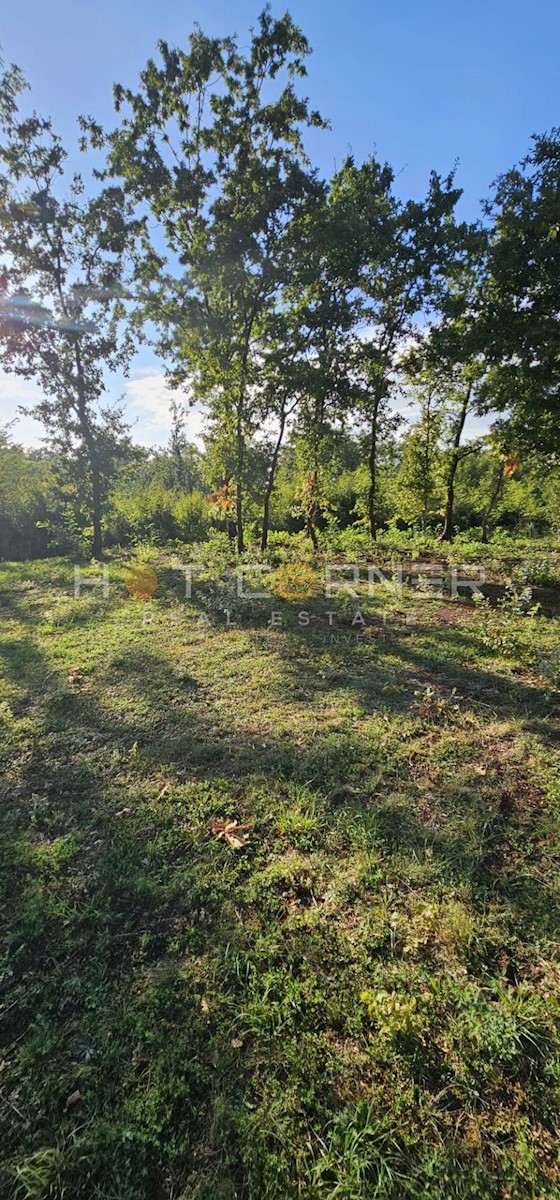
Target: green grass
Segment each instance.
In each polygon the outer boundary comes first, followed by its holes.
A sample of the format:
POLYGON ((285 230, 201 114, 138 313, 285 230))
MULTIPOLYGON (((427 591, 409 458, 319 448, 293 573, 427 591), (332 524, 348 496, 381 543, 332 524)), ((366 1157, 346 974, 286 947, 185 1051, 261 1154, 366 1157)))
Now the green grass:
POLYGON ((550 590, 535 613, 515 597, 481 606, 409 592, 359 600, 373 632, 357 641, 352 598, 274 603, 284 626, 268 628, 271 601, 242 602, 225 586, 216 598, 208 572, 190 604, 181 599, 185 580, 162 558, 157 593, 146 602, 128 596, 124 564, 113 563, 110 599, 96 589, 74 600, 72 564, 59 560, 1 566, 0 698, 2 953, 0 964, 0 1196, 8 1200, 371 1200, 559 1197, 559 845, 560 795, 558 615, 550 590), (236 850, 211 832, 217 818, 237 820, 251 830, 247 844, 236 850), (315 614, 305 629, 296 620, 302 606, 315 614), (229 607, 238 624, 227 629, 219 606, 229 607))

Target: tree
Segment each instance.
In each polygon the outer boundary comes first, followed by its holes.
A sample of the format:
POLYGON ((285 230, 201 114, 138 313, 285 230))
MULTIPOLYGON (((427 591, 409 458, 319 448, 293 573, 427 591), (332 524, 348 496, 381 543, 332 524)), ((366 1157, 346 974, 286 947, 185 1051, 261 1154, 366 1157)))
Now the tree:
POLYGON ((494 409, 511 413, 510 433, 519 447, 555 454, 560 450, 559 429, 560 401, 560 130, 554 128, 551 133, 534 137, 530 152, 521 164, 498 178, 492 199, 486 204, 486 214, 490 218, 489 261, 480 315, 480 335, 489 366, 484 392, 494 409))
POLYGON ((290 230, 291 217, 316 186, 302 147, 302 129, 324 123, 296 93, 293 80, 304 75, 309 43, 287 14, 276 21, 265 8, 245 54, 239 50, 236 38, 210 39, 197 29, 191 36, 189 53, 159 43, 160 65, 150 60, 141 75, 139 92, 119 87, 114 91, 118 112, 126 110, 119 127, 105 139, 100 128, 89 122, 89 134, 95 145, 109 144, 109 172, 123 180, 130 198, 141 207, 146 204, 160 226, 173 270, 162 278, 162 262, 155 250, 146 260, 142 272, 147 291, 141 310, 158 325, 158 345, 175 384, 188 382, 193 396, 208 403, 211 416, 229 442, 234 479, 238 551, 244 548, 244 504, 248 465, 247 446, 262 422, 263 327, 265 316, 279 306, 281 290, 289 276, 291 261, 290 230), (283 75, 285 83, 274 97, 275 81, 283 75))
POLYGON ((201 464, 201 455, 196 446, 189 442, 186 433, 187 408, 173 396, 170 403, 171 429, 169 447, 172 469, 171 486, 181 489, 190 494, 202 485, 201 464))
POLYGON ((92 527, 92 551, 95 558, 102 555, 102 507, 107 482, 103 447, 125 433, 118 409, 99 406, 106 387, 106 371, 126 368, 133 344, 124 327, 123 284, 126 259, 133 228, 122 188, 105 187, 86 200, 82 178, 76 174, 68 181, 66 171, 67 154, 47 118, 20 115, 18 99, 27 86, 19 69, 11 66, 0 77, 0 128, 4 137, 0 152, 0 247, 4 264, 0 273, 0 338, 5 369, 38 383, 45 396, 31 410, 61 452, 82 455, 88 465, 85 479, 92 527))
POLYGON ((266 355, 265 367, 263 372, 262 407, 262 418, 274 423, 275 431, 264 440, 264 452, 267 460, 266 479, 264 490, 261 535, 261 552, 267 550, 270 520, 270 507, 275 485, 282 447, 287 429, 301 399, 304 385, 301 372, 300 359, 302 348, 301 330, 294 327, 286 313, 273 312, 265 328, 265 342, 270 348, 266 355))
POLYGON ((413 424, 404 440, 397 482, 398 515, 408 521, 419 521, 423 532, 429 523, 441 510, 442 492, 442 450, 441 443, 443 416, 441 399, 432 379, 428 376, 414 381, 412 391, 420 409, 418 420, 413 424))
POLYGON ((477 387, 481 369, 475 364, 456 369, 439 381, 439 385, 443 402, 446 408, 447 446, 445 455, 446 463, 444 478, 445 490, 445 501, 443 526, 440 536, 440 541, 445 542, 452 541, 454 534, 454 516, 455 482, 458 468, 462 460, 469 455, 480 450, 481 444, 480 439, 461 445, 467 416, 476 409, 477 387))
POLYGON ((44 555, 48 549, 47 520, 49 513, 49 501, 52 490, 52 477, 51 464, 43 459, 38 452, 29 453, 12 441, 10 428, 0 426, 0 555, 2 559, 25 557, 31 558, 44 555))
POLYGON ((339 172, 329 184, 317 191, 293 223, 292 240, 296 250, 290 284, 284 292, 284 350, 279 356, 279 376, 283 375, 297 413, 296 440, 300 470, 300 501, 307 534, 317 548, 316 522, 326 497, 324 484, 328 480, 330 464, 336 460, 336 440, 351 415, 360 395, 358 373, 363 351, 360 335, 362 304, 358 284, 364 249, 363 228, 359 227, 340 182, 339 172))
POLYGON ((369 528, 373 540, 377 534, 377 474, 379 442, 384 425, 390 428, 390 401, 399 388, 402 358, 421 331, 418 322, 434 306, 445 281, 469 253, 469 228, 454 221, 454 210, 461 193, 453 184, 453 175, 443 180, 433 172, 425 200, 402 202, 393 194, 393 170, 372 157, 359 167, 348 157, 336 181, 337 200, 343 210, 356 252, 355 266, 361 306, 362 335, 360 360, 355 364, 361 381, 358 411, 368 430, 368 464, 370 479, 368 499, 369 528))
POLYGON ((480 337, 480 309, 487 259, 487 239, 485 231, 479 226, 455 226, 451 220, 450 254, 444 255, 444 261, 436 263, 436 286, 430 285, 430 298, 435 317, 432 326, 424 330, 406 356, 407 371, 421 373, 438 398, 443 417, 444 469, 445 500, 440 541, 452 541, 454 532, 455 481, 458 469, 464 458, 481 449, 481 439, 476 439, 464 444, 462 440, 468 415, 490 410, 490 401, 483 399, 483 389, 487 374, 487 365, 480 337))

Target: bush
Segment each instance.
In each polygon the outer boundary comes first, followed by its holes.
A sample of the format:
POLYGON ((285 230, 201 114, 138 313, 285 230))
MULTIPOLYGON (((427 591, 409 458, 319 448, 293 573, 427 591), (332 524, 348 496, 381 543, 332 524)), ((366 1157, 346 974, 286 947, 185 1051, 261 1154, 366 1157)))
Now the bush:
POLYGON ((174 541, 187 542, 199 542, 206 538, 210 523, 209 507, 202 493, 195 491, 190 493, 168 488, 161 480, 155 479, 146 482, 135 479, 126 486, 118 489, 111 495, 111 509, 107 525, 107 533, 110 541, 125 544, 137 541, 146 541, 159 546, 174 541))
POLYGON ((196 492, 179 494, 173 505, 173 514, 177 530, 176 536, 184 542, 202 542, 207 537, 210 523, 209 508, 204 496, 200 492, 196 492))

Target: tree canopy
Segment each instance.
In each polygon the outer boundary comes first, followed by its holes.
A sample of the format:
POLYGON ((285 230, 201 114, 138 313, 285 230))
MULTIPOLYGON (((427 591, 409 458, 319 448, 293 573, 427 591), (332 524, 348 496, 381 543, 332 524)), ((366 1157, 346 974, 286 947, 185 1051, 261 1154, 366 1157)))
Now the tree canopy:
POLYGON ((246 46, 237 36, 210 37, 196 27, 185 50, 161 41, 133 87, 114 86, 115 124, 106 131, 92 117, 79 118, 83 171, 70 173, 68 153, 47 118, 26 110, 26 83, 19 67, 6 68, 0 80, 0 252, 0 340, 5 368, 37 384, 41 396, 32 410, 44 428, 60 497, 66 497, 73 527, 88 530, 94 556, 110 536, 112 497, 146 458, 133 446, 120 409, 103 401, 114 375, 127 370, 138 341, 152 344, 178 396, 171 400, 169 461, 156 486, 200 497, 207 521, 221 522, 241 554, 251 533, 266 551, 271 521, 302 527, 315 547, 319 530, 332 520, 333 464, 347 477, 338 446, 353 444, 358 457, 345 513, 374 538, 388 520, 419 523, 452 538, 455 524, 455 493, 473 455, 492 457, 487 496, 472 503, 472 522, 486 528, 506 489, 499 463, 536 463, 539 453, 554 471, 558 454, 560 275, 560 133, 537 135, 524 161, 498 178, 477 222, 466 223, 457 216, 461 192, 454 175, 430 175, 423 198, 406 199, 397 191, 392 167, 372 154, 361 164, 350 154, 329 179, 322 179, 307 155, 306 134, 327 124, 301 91, 311 47, 288 13, 279 19, 263 10, 246 46), (204 450, 190 446, 186 432, 192 403, 205 411, 204 450), (404 418, 407 400, 416 407, 411 426, 404 418), (393 463, 394 486, 388 487, 384 471, 393 463))

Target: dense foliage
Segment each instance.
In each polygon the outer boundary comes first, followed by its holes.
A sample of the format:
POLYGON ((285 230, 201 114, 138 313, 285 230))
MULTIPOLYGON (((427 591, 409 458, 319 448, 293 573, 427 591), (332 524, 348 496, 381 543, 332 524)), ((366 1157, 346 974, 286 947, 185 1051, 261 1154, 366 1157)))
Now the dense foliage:
POLYGON ((0 340, 5 368, 38 383, 42 397, 33 410, 45 428, 46 448, 40 455, 2 444, 7 477, 22 463, 17 489, 2 485, 2 556, 81 548, 99 558, 103 547, 141 539, 190 542, 214 528, 227 530, 239 553, 257 538, 265 551, 270 529, 303 530, 316 548, 324 530, 354 525, 372 538, 395 521, 452 539, 456 530, 551 527, 558 463, 560 134, 555 130, 535 138, 526 160, 499 179, 476 224, 457 219, 457 181, 432 174, 422 200, 403 200, 396 194, 392 169, 373 155, 361 164, 349 156, 330 181, 321 178, 306 155, 305 134, 325 121, 298 92, 310 46, 288 14, 276 20, 267 8, 244 49, 236 38, 210 38, 197 28, 186 51, 162 43, 141 74, 137 89, 115 86, 116 126, 106 132, 92 118, 80 118, 83 173, 68 174, 68 155, 48 120, 25 111, 25 80, 17 67, 7 68, 0 81, 0 251, 0 340), (132 444, 121 410, 103 402, 113 371, 127 369, 138 340, 150 341, 184 402, 174 404, 170 447, 149 455, 132 444), (187 446, 188 406, 196 401, 206 413, 203 453, 187 446), (194 474, 182 471, 181 446, 198 461, 194 474), (407 400, 413 407, 411 424, 402 419, 407 400))
MULTIPOLYGON (((103 538, 108 550, 142 544, 187 546, 235 528, 232 495, 225 487, 214 489, 213 457, 187 445, 188 473, 183 476, 172 448, 154 452, 131 446, 111 466, 103 515, 103 538)), ((0 556, 4 559, 24 559, 64 552, 83 560, 91 555, 91 519, 75 463, 48 450, 25 450, 4 433, 0 439, 0 556)), ((474 543, 516 534, 526 537, 558 534, 560 503, 560 469, 532 454, 520 465, 509 459, 499 445, 491 442, 461 458, 454 485, 454 533, 469 536, 474 543)), ((405 544, 416 536, 431 544, 441 534, 450 452, 438 435, 443 420, 436 408, 425 409, 405 437, 386 439, 378 462, 377 504, 383 526, 380 537, 405 544)), ((317 547, 352 544, 366 548, 370 542, 368 526, 369 475, 363 460, 363 440, 348 435, 330 438, 321 473, 321 506, 315 517, 317 547)), ((290 535, 306 528, 307 445, 295 436, 287 441, 278 469, 269 507, 270 529, 290 535)), ((248 538, 255 544, 262 539, 261 495, 267 474, 263 453, 254 453, 248 473, 246 514, 248 538)))
POLYGON ((19 445, 17 420, 0 429, 0 925, 0 1197, 21 1200, 559 1200, 560 1022, 559 980, 560 630, 560 130, 536 137, 525 160, 497 181, 477 223, 459 220, 456 177, 431 174, 420 199, 400 196, 389 164, 350 157, 323 180, 305 153, 308 134, 326 124, 300 92, 309 45, 288 13, 276 20, 266 8, 247 40, 193 33, 186 49, 161 44, 133 87, 116 86, 114 128, 80 117, 81 172, 47 119, 27 111, 25 81, 17 66, 0 73, 0 347, 4 368, 36 387, 41 448, 19 445), (168 444, 150 449, 137 445, 121 404, 106 403, 141 343, 150 343, 172 388, 168 444), (189 432, 193 404, 205 416, 199 445, 189 432))

